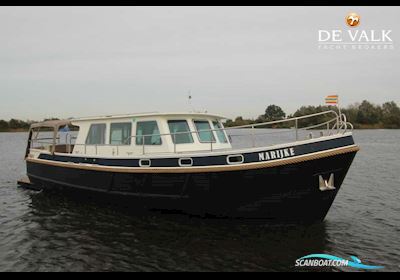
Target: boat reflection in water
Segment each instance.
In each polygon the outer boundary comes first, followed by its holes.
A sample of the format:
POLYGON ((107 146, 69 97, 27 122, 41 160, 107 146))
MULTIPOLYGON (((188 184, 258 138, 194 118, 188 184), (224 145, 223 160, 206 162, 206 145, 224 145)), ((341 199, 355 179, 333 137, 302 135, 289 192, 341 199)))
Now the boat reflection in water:
POLYGON ((195 215, 286 223, 315 223, 324 219, 344 179, 358 149, 354 142, 351 131, 352 127, 343 114, 337 114, 334 110, 311 115, 277 121, 225 129, 219 115, 200 113, 172 113, 166 114, 154 113, 96 117, 38 123, 31 126, 26 153, 27 174, 31 183, 43 190, 75 192, 81 195, 86 194, 119 200, 128 204, 166 211, 178 211, 195 215), (283 143, 267 143, 273 137, 255 128, 279 125, 293 126, 286 130, 293 138, 283 143), (233 147, 232 143, 238 135, 243 138, 243 132, 248 132, 250 147, 233 147), (305 127, 300 124, 322 116, 327 117, 325 122, 305 127), (79 131, 76 138, 67 132, 73 127, 79 131))
MULTIPOLYGON (((21 261, 19 265, 27 270, 60 271, 173 271, 279 271, 295 270, 295 260, 302 256, 316 252, 330 251, 325 222, 309 226, 269 225, 238 223, 228 219, 217 219, 186 215, 128 208, 85 197, 31 192, 31 212, 23 217, 35 223, 24 231, 21 238, 32 241, 23 245, 30 248, 23 251, 19 257, 21 261)), ((305 271, 314 269, 304 267, 297 270, 305 271)), ((320 271, 325 268, 316 268, 320 271)))

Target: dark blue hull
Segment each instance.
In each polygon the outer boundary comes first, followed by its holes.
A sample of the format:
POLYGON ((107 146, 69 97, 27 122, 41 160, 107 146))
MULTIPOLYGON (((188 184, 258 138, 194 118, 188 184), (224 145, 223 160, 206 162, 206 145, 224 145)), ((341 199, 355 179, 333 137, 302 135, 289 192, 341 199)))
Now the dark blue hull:
MULTIPOLYGON (((148 208, 181 211, 192 214, 245 219, 253 219, 277 222, 311 223, 323 220, 332 204, 336 195, 340 188, 357 151, 350 150, 346 152, 328 155, 320 158, 311 156, 303 160, 288 162, 281 165, 250 169, 243 168, 230 171, 209 172, 205 171, 199 172, 167 173, 147 172, 139 173, 119 172, 74 168, 64 166, 48 164, 27 160, 27 172, 31 182, 48 190, 97 194, 104 197, 123 200, 128 203, 143 206, 148 208), (335 180, 333 190, 320 191, 320 177, 327 181, 333 173, 335 180)), ((353 143, 345 143, 342 147, 353 143)))

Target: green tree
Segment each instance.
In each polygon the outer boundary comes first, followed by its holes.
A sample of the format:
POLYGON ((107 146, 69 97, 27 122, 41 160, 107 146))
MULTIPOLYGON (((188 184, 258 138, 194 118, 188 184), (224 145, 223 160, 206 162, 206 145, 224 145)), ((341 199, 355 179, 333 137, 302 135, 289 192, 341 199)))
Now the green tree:
POLYGON ((341 111, 346 115, 347 121, 354 123, 356 122, 359 109, 360 104, 359 103, 355 103, 355 104, 350 105, 347 107, 342 109, 341 111))
MULTIPOLYGON (((321 106, 303 106, 299 109, 293 114, 293 117, 297 117, 314 114, 330 110, 337 111, 333 106, 323 106, 319 105, 321 106)), ((313 117, 308 118, 299 120, 298 123, 299 127, 306 127, 326 122, 336 117, 332 114, 326 114, 324 115, 320 115, 313 117)))
POLYGON ((5 120, 0 120, 0 131, 7 131, 8 129, 8 122, 4 121, 5 120))
POLYGON ((269 105, 266 109, 264 114, 259 116, 257 120, 257 122, 267 122, 271 121, 280 120, 284 119, 286 116, 285 112, 282 109, 282 108, 276 105, 269 105))
POLYGON ((20 128, 21 124, 21 121, 16 119, 11 119, 9 122, 9 128, 13 129, 17 129, 20 128))
POLYGON ((373 104, 365 100, 360 104, 356 119, 356 123, 363 124, 378 124, 381 119, 382 115, 382 111, 381 107, 373 104))
POLYGON ((11 129, 28 129, 30 125, 30 124, 21 120, 15 119, 11 119, 8 124, 8 127, 11 129))
POLYGON ((390 101, 392 102, 387 102, 382 105, 382 122, 386 128, 400 128, 400 109, 394 101, 390 101))
POLYGON ((244 117, 240 116, 236 118, 234 122, 235 124, 235 126, 247 125, 255 122, 253 121, 248 119, 244 119, 242 118, 244 117))
POLYGON ((243 119, 243 117, 241 116, 237 116, 233 122, 231 119, 227 120, 224 124, 225 127, 239 126, 251 124, 255 123, 255 121, 251 119, 243 119))

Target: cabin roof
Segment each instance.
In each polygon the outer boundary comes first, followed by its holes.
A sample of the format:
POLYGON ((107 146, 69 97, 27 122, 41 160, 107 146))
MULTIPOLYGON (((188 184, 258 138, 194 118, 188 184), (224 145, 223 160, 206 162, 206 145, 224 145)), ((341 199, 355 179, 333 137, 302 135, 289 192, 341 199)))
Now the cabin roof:
POLYGON ((45 121, 31 124, 31 129, 40 127, 57 128, 67 125, 71 125, 71 120, 48 120, 50 121, 45 121))
POLYGON ((220 115, 207 113, 189 112, 175 112, 167 113, 152 112, 148 113, 139 113, 133 114, 113 115, 97 116, 89 117, 75 118, 70 120, 71 122, 90 121, 100 120, 117 119, 131 118, 142 117, 170 117, 174 116, 183 117, 208 117, 220 119, 226 119, 226 117, 220 115))

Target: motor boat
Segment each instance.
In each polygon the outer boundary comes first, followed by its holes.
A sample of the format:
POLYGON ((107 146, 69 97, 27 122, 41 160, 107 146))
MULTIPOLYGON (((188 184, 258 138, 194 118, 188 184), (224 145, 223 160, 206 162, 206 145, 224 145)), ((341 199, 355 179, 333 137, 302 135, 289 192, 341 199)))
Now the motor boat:
POLYGON ((352 134, 353 126, 346 120, 346 116, 333 110, 315 114, 273 121, 233 127, 225 127, 223 121, 227 118, 214 114, 194 112, 180 113, 149 113, 118 115, 47 121, 31 124, 25 156, 28 176, 30 183, 45 191, 68 191, 80 195, 90 193, 127 201, 133 205, 141 205, 154 209, 181 211, 186 213, 226 218, 286 222, 312 223, 324 220, 342 184, 359 147, 355 144, 352 134), (318 123, 309 125, 313 119, 318 123))

